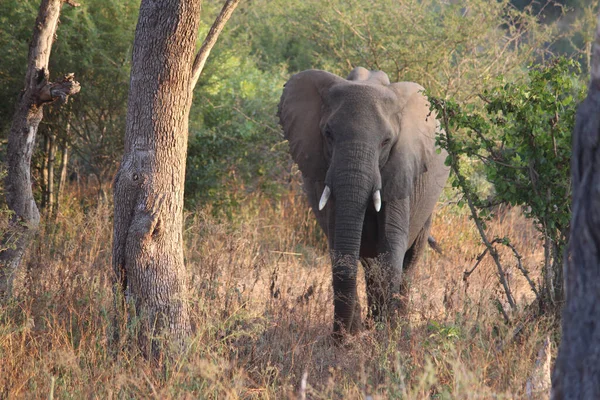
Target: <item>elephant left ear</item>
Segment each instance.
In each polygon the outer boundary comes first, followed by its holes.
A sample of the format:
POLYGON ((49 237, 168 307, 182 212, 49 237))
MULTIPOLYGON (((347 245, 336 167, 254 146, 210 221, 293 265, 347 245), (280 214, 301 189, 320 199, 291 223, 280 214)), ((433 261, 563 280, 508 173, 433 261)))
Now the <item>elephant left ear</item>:
POLYGON ((423 93, 424 87, 412 82, 398 82, 388 87, 396 93, 398 100, 398 109, 393 121, 396 126, 398 138, 391 150, 388 160, 381 171, 383 184, 382 193, 383 201, 390 201, 396 199, 403 199, 411 196, 418 176, 427 172, 435 152, 435 137, 439 124, 429 107, 428 98, 423 93))

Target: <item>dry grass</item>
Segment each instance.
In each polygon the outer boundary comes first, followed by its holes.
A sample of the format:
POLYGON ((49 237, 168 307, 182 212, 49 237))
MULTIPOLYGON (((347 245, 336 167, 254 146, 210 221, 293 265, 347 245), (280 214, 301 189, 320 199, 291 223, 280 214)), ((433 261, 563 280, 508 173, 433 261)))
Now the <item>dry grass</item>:
MULTIPOLYGON (((495 301, 503 299, 493 265, 487 258, 467 280, 463 282, 463 271, 471 267, 482 249, 471 221, 450 206, 438 211, 432 232, 445 251, 441 256, 428 249, 412 276, 411 315, 394 331, 381 326, 349 339, 345 346, 337 347, 329 340, 332 320, 332 297, 330 270, 322 235, 300 196, 290 193, 273 206, 258 194, 249 199, 231 221, 219 222, 208 209, 186 216, 186 255, 192 294, 191 304, 195 333, 186 355, 159 368, 142 358, 133 345, 119 350, 112 344, 113 320, 111 281, 111 210, 108 206, 90 207, 85 211, 74 201, 66 205, 55 226, 48 226, 29 253, 20 291, 14 301, 0 310, 0 398, 44 398, 53 393, 56 398, 251 398, 270 399, 295 398, 303 372, 307 373, 306 398, 440 398, 475 399, 524 397, 525 383, 532 370, 537 350, 551 328, 553 321, 539 320, 528 324, 517 340, 508 341, 512 331, 499 315, 495 301)), ((510 236, 523 256, 523 264, 533 272, 538 269, 544 255, 535 231, 519 212, 509 209, 502 218, 490 224, 491 231, 510 236)), ((531 292, 515 267, 507 273, 522 308, 531 298, 531 292)), ((135 321, 123 328, 130 338, 135 337, 135 321)), ((512 316, 516 321, 526 313, 517 310, 512 316)))

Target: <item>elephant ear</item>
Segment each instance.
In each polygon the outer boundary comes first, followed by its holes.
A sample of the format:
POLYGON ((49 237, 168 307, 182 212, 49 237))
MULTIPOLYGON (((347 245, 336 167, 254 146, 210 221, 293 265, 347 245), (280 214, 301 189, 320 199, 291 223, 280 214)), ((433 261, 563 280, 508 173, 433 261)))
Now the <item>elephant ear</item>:
POLYGON ((335 83, 345 82, 342 78, 327 72, 319 70, 307 70, 293 75, 285 85, 278 107, 278 114, 285 138, 289 141, 290 151, 293 159, 298 165, 304 176, 315 181, 324 181, 328 166, 321 131, 321 124, 328 112, 328 108, 325 100, 330 89, 335 83))
POLYGON ((416 178, 427 171, 429 164, 435 153, 435 137, 439 124, 430 109, 428 100, 423 93, 424 87, 412 82, 401 82, 392 84, 388 87, 396 93, 398 101, 398 111, 395 117, 395 122, 398 138, 390 153, 388 160, 382 169, 383 195, 383 200, 387 201, 409 197, 413 191, 416 178))

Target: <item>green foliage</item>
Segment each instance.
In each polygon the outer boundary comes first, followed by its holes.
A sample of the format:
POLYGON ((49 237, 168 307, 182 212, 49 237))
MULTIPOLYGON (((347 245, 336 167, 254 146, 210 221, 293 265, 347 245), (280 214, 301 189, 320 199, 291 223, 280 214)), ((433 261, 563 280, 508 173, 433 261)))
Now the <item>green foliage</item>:
MULTIPOLYGON (((39 132, 41 137, 51 129, 62 141, 65 137, 73 148, 75 155, 72 160, 80 166, 80 173, 93 174, 101 181, 110 182, 117 162, 120 157, 124 133, 131 50, 139 0, 85 0, 79 7, 63 6, 56 38, 53 44, 49 67, 51 80, 59 79, 65 74, 73 72, 82 86, 81 92, 73 98, 68 107, 46 107, 44 119, 39 132), (71 126, 67 130, 67 120, 71 126)), ((0 63, 0 135, 5 138, 9 128, 18 94, 23 88, 23 81, 26 69, 29 43, 33 33, 34 23, 39 7, 39 0, 0 1, 0 49, 3 53, 0 63)), ((34 155, 33 164, 42 164, 34 155)))
POLYGON ((497 199, 511 204, 527 206, 526 213, 547 229, 559 233, 553 239, 563 246, 570 217, 570 175, 571 135, 574 127, 576 106, 583 99, 585 90, 578 80, 580 71, 579 65, 572 60, 560 59, 548 67, 533 67, 529 73, 530 81, 528 85, 518 85, 507 83, 484 94, 489 102, 486 108, 488 115, 496 117, 499 145, 485 141, 482 147, 489 152, 493 161, 484 163, 488 177, 495 187, 497 199))
POLYGON ((432 103, 440 115, 446 132, 439 136, 438 143, 449 152, 447 164, 451 166, 455 174, 454 184, 469 203, 474 217, 481 223, 490 216, 490 206, 503 203, 523 207, 526 215, 534 220, 551 250, 553 269, 562 267, 561 259, 569 230, 571 196, 570 177, 571 135, 574 127, 577 104, 585 97, 585 86, 581 84, 579 63, 560 57, 547 65, 531 66, 528 71, 528 80, 523 83, 508 82, 504 77, 497 78, 496 85, 481 95, 484 105, 480 108, 473 104, 461 105, 451 100, 433 99, 432 103), (493 184, 493 194, 486 198, 472 180, 461 172, 460 165, 461 161, 474 159, 481 162, 481 171, 487 180, 493 184))
POLYGON ((208 65, 196 89, 195 102, 190 115, 190 135, 186 179, 186 199, 188 206, 209 202, 217 206, 216 210, 227 210, 249 192, 258 188, 272 194, 277 192, 274 182, 280 181, 285 172, 283 168, 287 147, 280 145, 281 137, 275 113, 283 81, 281 73, 260 70, 252 57, 242 57, 231 50, 216 51, 212 62, 208 65))
MULTIPOLYGON (((420 83, 434 94, 467 101, 490 86, 491 78, 502 74, 510 82, 524 80, 527 63, 545 58, 548 44, 554 41, 558 32, 557 23, 541 24, 530 8, 516 9, 506 0, 491 3, 483 0, 464 0, 457 2, 442 2, 438 0, 385 0, 371 6, 357 0, 303 1, 256 0, 241 3, 226 27, 210 57, 198 85, 191 114, 186 199, 188 207, 204 202, 221 206, 234 205, 247 193, 258 188, 274 195, 290 181, 291 163, 276 120, 276 108, 283 84, 291 74, 309 68, 321 68, 344 76, 357 65, 386 71, 393 81, 412 80, 420 83)), ((70 143, 73 147, 70 168, 77 167, 82 175, 93 174, 105 186, 109 185, 122 152, 131 51, 139 0, 85 0, 77 9, 64 5, 51 59, 52 79, 73 71, 83 89, 67 108, 56 111, 48 107, 40 135, 52 129, 59 139, 66 136, 66 120, 71 122, 70 143)), ((21 89, 29 42, 39 2, 34 0, 5 0, 0 3, 0 46, 3 56, 0 60, 0 134, 6 135, 17 95, 21 89)), ((210 0, 203 5, 200 43, 222 6, 222 1, 210 0)), ((464 165, 465 172, 477 177, 477 166, 464 165)), ((577 32, 585 32, 588 22, 575 26, 577 32)))
POLYGON ((31 0, 1 0, 0 5, 0 50, 2 56, 0 60, 0 137, 5 137, 11 123, 14 112, 15 102, 19 93, 23 89, 28 53, 28 44, 31 38, 39 4, 39 1, 31 0))
POLYGON ((64 6, 61 15, 61 24, 58 30, 58 39, 54 44, 50 67, 53 76, 57 77, 74 71, 76 79, 82 84, 82 90, 72 102, 70 107, 59 111, 62 115, 51 112, 45 120, 56 131, 65 133, 66 127, 65 121, 69 119, 71 125, 70 140, 82 172, 95 175, 100 181, 111 181, 121 154, 124 135, 131 52, 133 37, 139 4, 139 0, 87 0, 77 7, 64 6))
MULTIPOLYGON (((392 80, 415 80, 436 93, 468 98, 483 90, 486 78, 504 73, 511 77, 522 75, 523 66, 534 58, 543 56, 544 41, 554 33, 554 26, 542 26, 526 11, 517 11, 506 1, 490 3, 482 0, 469 0, 450 5, 434 0, 383 1, 372 7, 356 1, 276 1, 258 0, 251 3, 242 3, 229 22, 208 62, 195 94, 195 104, 190 117, 190 135, 186 196, 188 206, 209 201, 219 206, 235 205, 240 197, 271 182, 270 192, 288 181, 291 162, 286 154, 287 144, 282 142, 275 114, 282 86, 292 73, 309 68, 321 68, 344 76, 357 65, 386 71, 392 80)), ((205 8, 202 32, 207 31, 221 3, 209 2, 205 8)))
POLYGON ((520 76, 523 66, 537 58, 543 58, 547 42, 555 32, 555 25, 540 25, 535 16, 526 11, 518 11, 507 1, 494 1, 468 0, 456 2, 441 2, 437 0, 384 0, 372 5, 356 0, 333 0, 326 2, 311 0, 300 3, 292 2, 283 8, 270 1, 260 0, 253 3, 254 13, 260 17, 247 22, 254 33, 262 34, 264 24, 275 28, 278 40, 275 45, 273 36, 266 41, 254 40, 255 51, 267 62, 287 60, 291 72, 309 67, 325 69, 343 76, 356 66, 386 71, 392 81, 417 81, 437 95, 464 99, 480 92, 486 78, 502 75, 520 76))

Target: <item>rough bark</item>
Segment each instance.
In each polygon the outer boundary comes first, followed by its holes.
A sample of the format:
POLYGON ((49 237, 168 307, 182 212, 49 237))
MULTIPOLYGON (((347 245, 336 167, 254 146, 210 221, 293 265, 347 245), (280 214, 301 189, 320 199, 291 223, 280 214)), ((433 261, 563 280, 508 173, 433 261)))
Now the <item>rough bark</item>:
POLYGON ((43 117, 43 106, 58 99, 63 102, 71 95, 78 93, 80 88, 79 83, 74 80, 72 75, 67 76, 60 82, 52 83, 48 82, 48 64, 52 45, 56 32, 59 15, 63 0, 42 0, 33 33, 33 38, 30 44, 28 65, 25 80, 25 87, 19 98, 8 137, 7 160, 7 174, 5 185, 8 206, 12 212, 9 230, 3 236, 0 251, 0 301, 11 295, 14 276, 26 248, 39 225, 40 215, 33 197, 31 180, 30 163, 38 127, 43 117))
POLYGON ((161 341, 154 338, 165 337, 172 343, 181 343, 191 332, 187 300, 187 288, 183 249, 183 197, 188 131, 188 117, 192 99, 192 64, 199 22, 201 0, 142 0, 134 42, 125 141, 125 152, 114 182, 114 220, 113 265, 116 282, 140 318, 140 345, 147 356, 161 354, 161 341))
POLYGON ((600 399, 600 307, 598 306, 600 298, 600 14, 594 47, 588 96, 578 109, 573 140, 572 171, 573 199, 569 254, 565 259, 564 277, 565 281, 565 303, 562 320, 562 338, 552 378, 552 399, 600 399))

